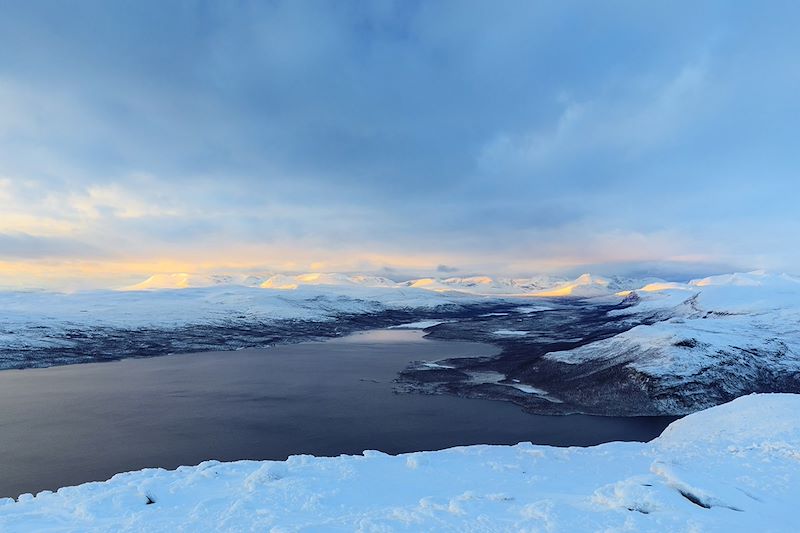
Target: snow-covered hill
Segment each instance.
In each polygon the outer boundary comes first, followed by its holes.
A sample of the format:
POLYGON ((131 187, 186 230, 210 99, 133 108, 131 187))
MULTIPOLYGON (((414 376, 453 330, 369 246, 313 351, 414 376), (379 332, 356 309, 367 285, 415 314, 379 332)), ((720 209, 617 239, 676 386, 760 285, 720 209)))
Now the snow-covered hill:
POLYGON ((0 291, 0 348, 13 345, 30 346, 49 343, 57 331, 112 327, 116 328, 171 327, 187 325, 227 323, 243 318, 261 321, 280 320, 329 320, 343 314, 366 314, 388 309, 430 309, 440 306, 518 296, 589 296, 608 295, 622 289, 635 287, 638 280, 612 280, 585 275, 571 281, 547 276, 522 279, 509 279, 482 277, 434 279, 428 278, 399 282, 375 276, 329 273, 311 273, 295 275, 274 274, 206 275, 183 273, 153 275, 139 283, 115 291, 104 290, 63 293, 43 291, 0 291))
MULTIPOLYGON (((356 329, 399 324, 381 315, 401 310, 409 321, 443 318, 442 311, 472 305, 489 305, 498 298, 536 295, 542 287, 559 286, 564 282, 546 276, 521 280, 497 280, 485 277, 397 282, 381 277, 357 274, 326 273, 286 274, 214 274, 171 273, 154 275, 136 284, 116 290, 81 291, 73 293, 38 291, 0 291, 0 369, 82 362, 140 355, 161 355, 174 351, 195 351, 267 345, 276 342, 295 342, 315 337, 345 334, 356 329), (314 331, 313 324, 327 323, 324 331, 314 331), (354 316, 365 317, 357 325, 354 316), (216 329, 197 329, 209 325, 216 329)), ((598 281, 583 275, 577 282, 582 285, 598 281)), ((618 286, 604 281, 604 295, 618 286)))
POLYGON ((213 274, 169 273, 155 274, 138 283, 120 289, 126 291, 143 291, 213 287, 218 286, 241 286, 290 291, 305 287, 324 287, 341 290, 368 288, 402 289, 406 288, 419 289, 435 292, 456 292, 485 296, 569 296, 582 298, 614 294, 619 291, 633 289, 658 279, 650 279, 613 277, 609 278, 585 274, 573 279, 556 276, 542 275, 524 278, 509 278, 482 276, 435 278, 422 278, 399 282, 380 276, 357 274, 312 272, 299 274, 269 274, 261 273, 239 274, 213 274))
POLYGON ((199 274, 179 272, 177 273, 165 273, 155 274, 138 283, 120 288, 120 290, 127 291, 159 290, 170 289, 179 289, 209 287, 227 285, 255 286, 263 281, 264 276, 256 274, 199 274))
POLYGON ((68 294, 37 291, 29 292, 0 292, 0 369, 84 362, 140 355, 162 355, 178 351, 185 352, 267 345, 277 342, 297 342, 318 336, 326 337, 346 334, 355 330, 396 324, 387 315, 410 321, 428 318, 467 305, 479 303, 480 298, 462 293, 440 293, 401 286, 392 288, 359 284, 300 285, 290 290, 223 283, 212 283, 198 288, 132 290, 120 291, 87 291, 68 294))
MULTIPOLYGON (((576 367, 563 369, 565 374, 581 374, 583 382, 616 368, 619 384, 625 386, 627 394, 651 399, 647 412, 680 414, 711 406, 752 391, 800 390, 800 279, 785 275, 752 272, 705 278, 685 284, 654 284, 637 291, 622 293, 633 306, 609 313, 638 325, 618 335, 569 350, 549 353, 546 357, 552 361, 576 367)), ((585 401, 591 401, 593 387, 582 391, 585 401)))
POLYGON ((800 396, 781 394, 747 396, 676 421, 651 443, 611 443, 589 448, 556 448, 523 444, 512 446, 475 446, 391 456, 376 452, 333 458, 295 456, 284 462, 208 462, 171 471, 151 469, 117 475, 107 482, 88 484, 0 501, 0 530, 10 533, 26 532, 288 531, 546 531, 550 532, 623 531, 791 532, 800 530, 795 502, 800 489, 800 396))

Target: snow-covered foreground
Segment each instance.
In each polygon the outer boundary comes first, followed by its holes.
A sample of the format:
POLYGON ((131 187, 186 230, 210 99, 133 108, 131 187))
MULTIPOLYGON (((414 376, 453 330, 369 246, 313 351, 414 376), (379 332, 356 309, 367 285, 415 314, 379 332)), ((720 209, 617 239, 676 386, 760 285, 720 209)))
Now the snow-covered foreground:
POLYGON ((587 448, 558 448, 521 444, 514 446, 475 446, 391 456, 376 452, 330 458, 295 456, 284 462, 209 462, 172 471, 153 469, 121 474, 106 482, 81 485, 0 502, 0 530, 8 532, 35 531, 405 531, 786 531, 800 531, 796 506, 800 482, 800 394, 752 395, 688 416, 670 425, 661 436, 649 443, 613 443, 587 448))

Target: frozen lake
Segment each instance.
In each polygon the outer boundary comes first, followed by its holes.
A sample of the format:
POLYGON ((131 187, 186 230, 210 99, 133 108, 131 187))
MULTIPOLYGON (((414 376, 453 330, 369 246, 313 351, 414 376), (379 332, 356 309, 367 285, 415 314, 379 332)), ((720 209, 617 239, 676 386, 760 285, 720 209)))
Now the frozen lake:
POLYGON ((361 453, 364 449, 377 449, 391 454, 473 444, 513 444, 521 441, 557 445, 587 445, 616 440, 649 440, 659 434, 674 417, 647 417, 541 416, 528 414, 509 402, 395 393, 392 386, 398 372, 412 361, 495 354, 497 349, 487 344, 425 340, 420 331, 378 330, 329 341, 226 352, 211 352, 37 369, 0 371, 0 497, 110 478, 114 473, 150 467, 174 468, 207 460, 282 459, 295 454, 333 455, 361 453))

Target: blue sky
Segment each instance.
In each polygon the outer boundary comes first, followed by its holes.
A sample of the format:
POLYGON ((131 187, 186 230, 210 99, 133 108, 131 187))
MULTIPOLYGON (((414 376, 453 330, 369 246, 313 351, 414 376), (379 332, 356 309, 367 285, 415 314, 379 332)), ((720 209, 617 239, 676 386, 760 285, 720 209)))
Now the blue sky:
POLYGON ((437 1, 359 2, 288 1, 256 2, 4 2, 0 8, 0 267, 7 272, 98 272, 261 267, 274 270, 434 271, 442 264, 457 273, 644 272, 674 276, 760 268, 800 272, 798 197, 800 90, 800 5, 792 2, 504 2, 437 1))

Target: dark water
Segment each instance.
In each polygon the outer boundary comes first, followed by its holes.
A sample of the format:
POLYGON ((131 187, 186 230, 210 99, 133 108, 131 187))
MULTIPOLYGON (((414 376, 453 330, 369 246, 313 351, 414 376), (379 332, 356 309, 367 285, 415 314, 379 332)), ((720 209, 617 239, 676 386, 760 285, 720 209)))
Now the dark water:
POLYGON ((658 435, 672 419, 667 417, 616 418, 575 415, 562 417, 528 415, 508 402, 392 393, 392 381, 408 361, 494 353, 495 348, 483 344, 423 340, 420 332, 381 330, 321 343, 310 343, 266 349, 182 355, 30 370, 0 371, 0 497, 105 479, 118 472, 157 466, 171 468, 211 459, 283 459, 292 454, 334 455, 360 453, 366 448, 396 453, 480 443, 512 444, 522 441, 556 445, 587 445, 616 440, 648 440, 658 435))

